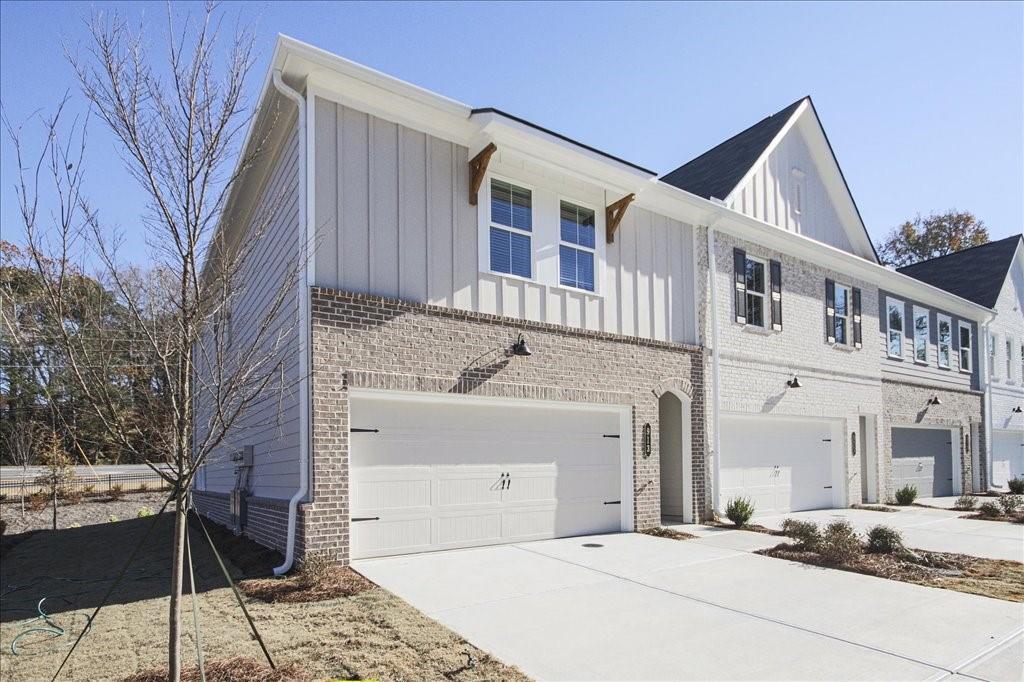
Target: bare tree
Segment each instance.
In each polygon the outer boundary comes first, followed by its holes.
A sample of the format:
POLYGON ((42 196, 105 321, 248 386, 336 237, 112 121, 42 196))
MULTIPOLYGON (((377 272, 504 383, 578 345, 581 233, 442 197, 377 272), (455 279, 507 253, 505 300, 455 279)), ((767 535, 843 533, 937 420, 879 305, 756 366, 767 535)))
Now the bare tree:
POLYGON ((33 165, 26 167, 18 129, 7 123, 21 170, 17 191, 29 248, 44 285, 49 314, 62 321, 75 317, 75 324, 57 324, 59 342, 86 405, 117 444, 161 474, 174 488, 174 525, 168 657, 170 680, 180 680, 181 599, 188 490, 202 464, 225 440, 249 410, 285 391, 286 344, 296 328, 296 275, 303 264, 297 261, 254 320, 250 311, 242 331, 233 334, 230 312, 254 280, 255 247, 283 204, 283 195, 266 200, 249 214, 244 225, 231 225, 224 208, 232 188, 261 155, 259 139, 242 151, 242 137, 251 117, 243 94, 252 63, 252 32, 239 29, 222 49, 216 7, 207 5, 201 19, 175 26, 173 12, 168 8, 166 64, 154 65, 140 29, 134 31, 118 18, 92 17, 90 46, 83 56, 69 57, 91 109, 115 136, 126 165, 149 199, 142 221, 153 266, 149 271, 129 266, 120 259, 121 233, 103 224, 83 195, 84 126, 73 123, 69 134, 62 123, 62 106, 46 123, 47 143, 33 165), (116 408, 116 395, 129 385, 165 417, 151 422, 129 417, 116 408), (91 262, 111 297, 76 285, 75 271, 91 262), (55 206, 39 211, 42 183, 55 206), (115 309, 124 318, 110 326, 115 309))
POLYGON ((25 500, 26 484, 28 477, 28 467, 34 460, 38 427, 34 421, 23 418, 19 419, 12 415, 11 421, 4 433, 4 444, 12 461, 18 466, 22 466, 21 495, 21 514, 23 519, 25 515, 25 500))

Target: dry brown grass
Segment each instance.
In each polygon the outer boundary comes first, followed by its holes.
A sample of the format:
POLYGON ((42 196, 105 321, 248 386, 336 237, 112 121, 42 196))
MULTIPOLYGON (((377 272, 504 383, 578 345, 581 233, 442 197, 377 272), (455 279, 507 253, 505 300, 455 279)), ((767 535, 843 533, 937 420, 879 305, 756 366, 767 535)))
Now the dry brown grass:
POLYGON ((758 553, 763 555, 905 582, 946 589, 1016 602, 1024 602, 1024 565, 1020 562, 973 557, 965 555, 914 550, 915 559, 895 555, 862 552, 846 562, 837 563, 829 562, 818 553, 795 549, 792 545, 782 544, 758 553))
MULTIPOLYGON (((207 661, 204 666, 206 682, 250 682, 256 680, 263 682, 313 682, 314 678, 300 668, 299 664, 291 663, 272 669, 264 662, 245 656, 238 656, 220 661, 207 661)), ((166 682, 168 675, 166 666, 134 674, 124 678, 122 682, 166 682)), ((201 678, 197 665, 182 670, 181 682, 199 682, 201 678)))
POLYGON ((697 536, 684 532, 662 527, 655 527, 642 531, 642 533, 656 537, 678 540, 687 540, 696 538, 697 536))

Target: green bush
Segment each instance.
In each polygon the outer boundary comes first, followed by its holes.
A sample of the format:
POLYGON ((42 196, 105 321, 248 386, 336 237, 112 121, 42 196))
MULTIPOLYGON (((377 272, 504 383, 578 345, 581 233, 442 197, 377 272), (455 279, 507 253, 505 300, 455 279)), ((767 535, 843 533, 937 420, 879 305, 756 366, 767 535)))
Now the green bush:
POLYGON ((755 508, 749 498, 738 497, 730 500, 726 508, 726 517, 737 526, 744 526, 754 514, 755 508))
POLYGON ((913 504, 919 494, 915 486, 905 485, 896 491, 895 496, 896 503, 901 506, 905 506, 913 504))
POLYGON ((901 533, 897 529, 882 525, 876 525, 868 530, 867 535, 867 543, 868 551, 875 553, 893 554, 903 552, 904 546, 901 533))
POLYGON ((974 509, 977 503, 977 498, 972 495, 966 493, 958 497, 954 505, 954 509, 966 511, 974 509))
POLYGON ((152 516, 154 513, 152 509, 148 507, 143 507, 138 510, 137 515, 138 518, 142 518, 152 516))
POLYGON ((1013 516, 1021 506, 1024 501, 1020 495, 1016 494, 1007 494, 999 497, 999 503, 1005 515, 1009 516, 1013 516))
POLYGON ((989 501, 981 504, 978 510, 981 516, 991 518, 1002 516, 1002 509, 1000 505, 989 501))
POLYGON ((1011 493, 1019 495, 1024 495, 1024 477, 1015 477, 1008 480, 1008 488, 1011 493))
POLYGON ((788 518, 782 523, 782 530, 786 536, 796 541, 797 548, 806 551, 818 551, 821 541, 821 533, 817 523, 788 518))
POLYGON ((819 550, 819 554, 828 562, 838 564, 847 562, 861 553, 862 547, 858 537, 851 524, 843 519, 828 524, 822 534, 822 538, 819 550))

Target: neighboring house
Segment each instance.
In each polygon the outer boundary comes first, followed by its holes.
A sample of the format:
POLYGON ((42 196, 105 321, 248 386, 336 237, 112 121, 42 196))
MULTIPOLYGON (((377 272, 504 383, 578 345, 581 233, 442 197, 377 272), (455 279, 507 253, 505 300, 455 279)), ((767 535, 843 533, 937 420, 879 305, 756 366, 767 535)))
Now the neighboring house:
POLYGON ((975 373, 985 391, 984 428, 987 443, 980 448, 975 483, 980 490, 991 486, 1005 490, 1007 479, 1024 476, 1024 237, 1016 235, 1011 237, 901 268, 903 273, 994 310, 997 316, 975 338, 979 339, 973 352, 975 373))
MULTIPOLYGON (((295 387, 278 401, 279 415, 258 411, 206 466, 194 493, 202 512, 286 553, 285 570, 302 555, 321 551, 339 560, 649 527, 665 516, 704 520, 734 495, 750 495, 762 512, 841 506, 884 496, 889 481, 878 420, 883 416, 882 353, 874 304, 883 289, 975 322, 989 319, 989 310, 880 266, 808 98, 745 133, 726 153, 699 157, 717 181, 696 189, 692 163, 659 179, 655 173, 495 109, 474 109, 283 36, 275 51, 246 149, 262 144, 262 154, 233 189, 221 230, 243 239, 251 207, 281 201, 275 234, 250 271, 268 284, 284 282, 289 264, 304 264, 295 288, 298 331, 287 353, 295 387)), ((246 315, 232 315, 238 335, 263 300, 253 296, 246 315)))

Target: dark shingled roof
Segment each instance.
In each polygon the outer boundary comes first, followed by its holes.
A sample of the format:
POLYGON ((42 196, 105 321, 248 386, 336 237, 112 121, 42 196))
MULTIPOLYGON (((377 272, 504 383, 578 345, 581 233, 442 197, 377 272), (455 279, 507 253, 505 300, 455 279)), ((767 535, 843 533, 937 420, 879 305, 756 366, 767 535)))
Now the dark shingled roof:
POLYGON ((994 307, 1019 243, 1023 239, 1022 234, 923 261, 897 270, 902 273, 988 308, 994 307))
POLYGON ((661 181, 707 199, 715 198, 724 199, 735 188, 791 117, 799 105, 809 97, 804 97, 776 113, 764 119, 685 164, 661 177, 661 181))

